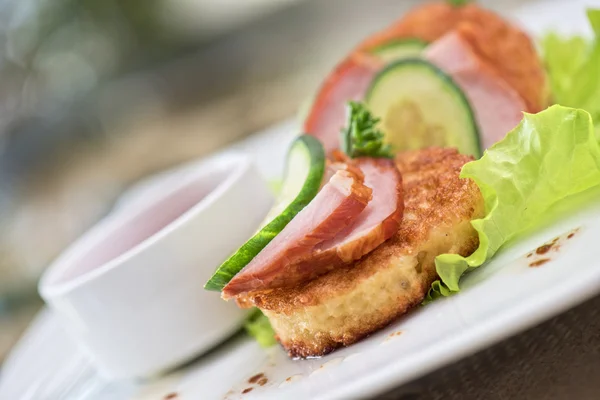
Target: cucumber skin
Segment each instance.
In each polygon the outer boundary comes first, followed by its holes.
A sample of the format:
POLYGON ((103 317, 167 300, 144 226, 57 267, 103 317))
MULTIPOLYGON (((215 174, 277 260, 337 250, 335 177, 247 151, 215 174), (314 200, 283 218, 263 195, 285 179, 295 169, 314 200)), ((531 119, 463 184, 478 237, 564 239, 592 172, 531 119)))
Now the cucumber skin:
POLYGON ((276 217, 244 244, 218 268, 204 287, 204 290, 221 291, 237 273, 241 271, 276 235, 282 231, 285 227, 318 193, 325 170, 325 154, 324 149, 320 141, 312 136, 304 134, 298 137, 291 146, 290 153, 300 140, 308 149, 310 159, 310 169, 307 177, 300 192, 281 214, 276 217))
POLYGON ((407 45, 412 46, 420 46, 424 49, 429 43, 423 40, 416 38, 405 38, 403 39, 393 39, 386 42, 380 44, 369 50, 369 52, 375 55, 382 51, 399 46, 403 46, 407 45))
POLYGON ((454 88, 456 93, 467 109, 471 120, 473 124, 473 129, 475 134, 476 144, 479 157, 482 153, 481 146, 480 131, 471 105, 463 91, 450 76, 434 65, 425 60, 418 58, 409 58, 398 60, 387 65, 377 74, 370 85, 365 97, 367 106, 372 93, 377 87, 379 81, 389 72, 403 65, 410 66, 421 66, 429 70, 450 86, 454 88))

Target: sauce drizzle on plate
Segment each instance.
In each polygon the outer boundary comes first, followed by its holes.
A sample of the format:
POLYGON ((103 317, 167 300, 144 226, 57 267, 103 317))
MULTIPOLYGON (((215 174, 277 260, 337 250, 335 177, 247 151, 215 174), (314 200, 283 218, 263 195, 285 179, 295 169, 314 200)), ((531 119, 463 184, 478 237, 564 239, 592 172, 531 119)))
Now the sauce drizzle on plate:
POLYGON ((538 267, 545 264, 550 261, 551 261, 551 257, 549 255, 550 252, 558 252, 565 241, 569 239, 573 238, 580 228, 576 228, 562 235, 556 237, 550 241, 543 244, 527 254, 525 258, 530 258, 534 257, 534 259, 528 263, 529 267, 538 267))

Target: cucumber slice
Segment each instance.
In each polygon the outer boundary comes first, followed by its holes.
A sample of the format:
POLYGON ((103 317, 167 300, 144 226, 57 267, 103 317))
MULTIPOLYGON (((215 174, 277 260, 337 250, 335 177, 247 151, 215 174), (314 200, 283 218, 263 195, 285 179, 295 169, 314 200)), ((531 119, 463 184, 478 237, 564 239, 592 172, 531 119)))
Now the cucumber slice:
POLYGON ((321 141, 309 135, 302 135, 294 141, 288 153, 284 181, 275 205, 268 214, 263 227, 219 267, 204 287, 207 290, 221 291, 226 284, 256 256, 314 197, 319 191, 325 168, 325 153, 321 141))
POLYGON ((374 78, 366 96, 366 102, 371 112, 381 120, 380 127, 385 135, 385 139, 395 151, 423 148, 428 146, 455 147, 462 153, 479 157, 481 153, 478 129, 471 106, 464 94, 452 79, 435 66, 421 59, 406 59, 397 61, 389 65, 374 78))
POLYGON ((422 40, 414 38, 406 38, 404 39, 399 39, 391 40, 382 44, 381 44, 370 50, 370 52, 386 62, 396 61, 402 59, 418 57, 421 53, 428 43, 422 40))

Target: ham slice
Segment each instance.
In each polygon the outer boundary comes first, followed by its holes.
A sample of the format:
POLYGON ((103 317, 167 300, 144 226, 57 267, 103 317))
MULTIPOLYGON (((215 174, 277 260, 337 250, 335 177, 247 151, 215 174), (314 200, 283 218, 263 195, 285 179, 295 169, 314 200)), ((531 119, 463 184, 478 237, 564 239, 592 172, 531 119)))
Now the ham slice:
POLYGON ((369 37, 358 46, 358 50, 368 52, 374 48, 391 41, 404 38, 416 38, 432 43, 458 28, 462 31, 461 35, 470 43, 471 47, 499 77, 518 93, 526 105, 525 111, 536 113, 547 107, 548 102, 547 79, 540 57, 531 38, 519 27, 492 11, 484 8, 474 2, 457 7, 447 1, 427 2, 408 11, 400 19, 384 30, 369 37))
POLYGON ((234 277, 222 291, 222 297, 226 299, 246 292, 269 289, 281 282, 295 282, 302 281, 304 277, 295 275, 290 268, 296 260, 304 259, 306 255, 311 253, 317 245, 333 238, 359 216, 371 199, 372 190, 363 184, 364 177, 360 171, 350 166, 345 169, 338 169, 328 182, 308 205, 292 219, 284 229, 246 266, 234 277))
POLYGON ((311 255, 297 265, 298 270, 311 270, 310 274, 305 273, 302 275, 320 275, 337 266, 357 260, 372 251, 392 236, 398 231, 402 219, 404 207, 402 183, 402 177, 393 160, 378 158, 361 158, 354 161, 356 166, 361 169, 365 176, 364 183, 373 190, 372 199, 357 219, 339 233, 333 239, 323 242, 317 246, 311 255))
POLYGON ((472 49, 468 41, 462 35, 460 28, 447 34, 426 48, 424 56, 428 61, 436 65, 450 76, 463 91, 472 108, 479 126, 482 145, 485 149, 504 137, 507 133, 518 125, 522 118, 522 111, 526 110, 526 104, 516 91, 497 75, 493 71, 472 49))
POLYGON ((358 52, 353 54, 341 63, 336 68, 328 77, 320 88, 304 125, 304 131, 320 139, 328 154, 339 147, 339 140, 340 132, 346 122, 346 105, 348 101, 362 99, 372 79, 382 65, 380 61, 365 53, 358 52))

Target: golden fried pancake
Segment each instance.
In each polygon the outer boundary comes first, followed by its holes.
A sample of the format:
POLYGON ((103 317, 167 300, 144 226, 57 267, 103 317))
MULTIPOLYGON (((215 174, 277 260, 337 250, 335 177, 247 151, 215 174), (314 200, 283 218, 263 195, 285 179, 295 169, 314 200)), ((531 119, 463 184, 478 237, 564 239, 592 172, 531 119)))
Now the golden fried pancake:
POLYGON ((433 148, 402 153, 397 157, 397 165, 403 175, 405 206, 404 218, 399 230, 394 236, 356 263, 335 270, 310 282, 291 288, 250 293, 244 300, 253 303, 261 309, 269 319, 282 346, 294 357, 321 356, 339 347, 349 345, 385 326, 422 301, 432 282, 437 278, 433 258, 442 253, 457 253, 465 256, 473 252, 478 244, 478 238, 469 221, 483 215, 483 200, 477 187, 471 180, 459 178, 461 167, 472 159, 452 149, 433 148))

